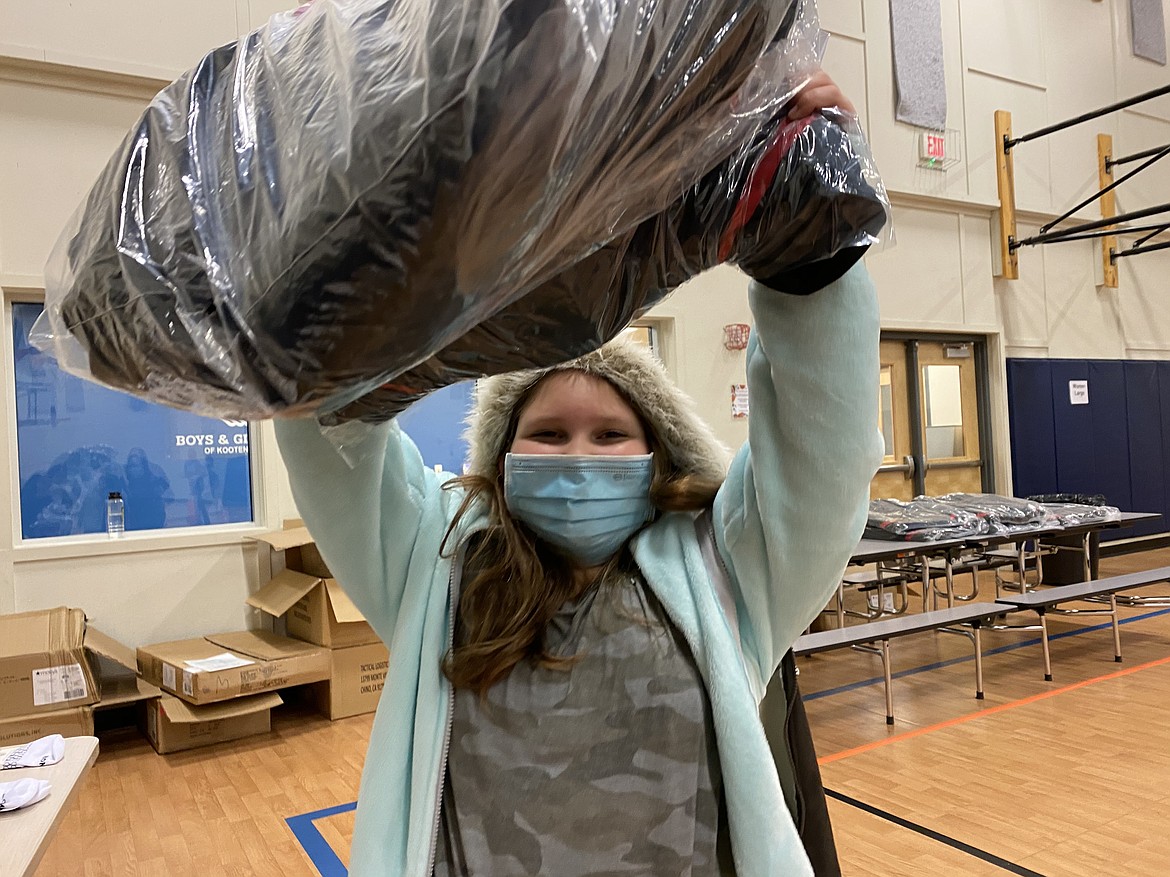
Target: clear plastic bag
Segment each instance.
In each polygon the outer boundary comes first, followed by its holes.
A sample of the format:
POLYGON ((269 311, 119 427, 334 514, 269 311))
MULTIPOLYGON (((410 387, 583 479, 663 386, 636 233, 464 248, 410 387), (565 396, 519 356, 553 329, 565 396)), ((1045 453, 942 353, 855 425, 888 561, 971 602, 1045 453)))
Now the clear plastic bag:
POLYGON ((615 239, 491 317, 425 361, 323 420, 330 425, 353 419, 375 422, 391 417, 431 391, 455 381, 524 368, 546 367, 594 350, 684 282, 715 265, 731 261, 763 278, 812 271, 815 263, 852 248, 859 254, 878 238, 887 217, 889 203, 855 118, 838 111, 800 122, 772 121, 736 154, 712 170, 671 207, 615 239), (771 161, 771 175, 762 186, 759 168, 771 161))
MULTIPOLYGON (((739 205, 787 103, 817 64, 822 37, 811 0, 512 0, 318 0, 211 54, 156 97, 106 168, 62 237, 47 268, 46 309, 32 339, 70 371, 153 400, 215 416, 252 419, 313 413, 325 420, 384 419, 427 390, 465 377, 567 359, 599 344, 682 280, 719 261, 737 261, 754 270, 783 269, 785 247, 768 234, 771 203, 765 198, 728 245, 726 227, 700 221, 739 205), (516 348, 539 342, 527 360, 516 348)), ((851 144, 875 205, 809 247, 805 259, 872 242, 888 208, 856 132, 833 142, 851 144)), ((836 169, 811 174, 832 192, 836 169)))
POLYGON ((1090 505, 1079 503, 1052 503, 1046 502, 1042 504, 1047 512, 1051 516, 1062 526, 1070 527, 1084 524, 1115 521, 1120 520, 1121 513, 1118 508, 1105 505, 1090 505))
POLYGON ((987 521, 989 532, 998 534, 1024 532, 1056 523, 1045 507, 1041 504, 1030 500, 993 494, 952 493, 934 498, 938 502, 953 505, 957 508, 976 514, 987 521))
POLYGON ((980 536, 989 532, 989 521, 975 512, 935 498, 920 496, 908 502, 891 499, 871 500, 865 536, 870 538, 912 541, 940 541, 980 536))

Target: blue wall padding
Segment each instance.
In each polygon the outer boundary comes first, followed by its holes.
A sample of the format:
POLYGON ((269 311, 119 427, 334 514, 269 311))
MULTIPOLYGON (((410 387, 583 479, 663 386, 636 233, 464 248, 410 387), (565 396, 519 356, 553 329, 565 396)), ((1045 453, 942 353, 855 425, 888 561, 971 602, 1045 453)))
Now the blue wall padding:
MULTIPOLYGON (((1093 494, 1102 493, 1112 501, 1112 497, 1104 490, 1104 485, 1096 469, 1092 415, 1093 405, 1071 405, 1069 398, 1069 382, 1089 380, 1088 364, 1084 361, 1058 360, 1052 363, 1052 381, 1050 391, 1053 406, 1055 433, 1055 447, 1059 492, 1093 494)), ((1100 396, 1098 388, 1090 384, 1090 399, 1095 404, 1100 396)))
POLYGON ((1159 521, 1102 535, 1107 540, 1170 531, 1170 362, 1141 361, 1008 359, 1007 368, 1014 492, 1018 496, 1058 492, 1104 495, 1109 503, 1125 510, 1159 512, 1165 517, 1159 521), (1079 380, 1088 381, 1089 405, 1072 405, 1068 383, 1079 380))
MULTIPOLYGON (((1125 362, 1126 400, 1128 419, 1131 501, 1134 509, 1163 509, 1167 495, 1165 479, 1166 473, 1166 444, 1168 436, 1164 433, 1159 371, 1160 362, 1125 362)), ((1164 531, 1169 528, 1160 521, 1147 524, 1138 524, 1133 531, 1134 535, 1145 535, 1164 531)))
POLYGON ((1052 382, 1050 361, 1041 359, 1008 359, 1007 364, 1007 377, 1011 449, 1015 496, 1025 496, 1056 492, 1058 484, 1055 451, 1055 438, 1051 390, 1052 382))
POLYGON ((1111 504, 1126 510, 1139 510, 1133 505, 1130 472, 1131 466, 1126 394, 1125 362, 1093 360, 1089 362, 1090 405, 1076 407, 1087 407, 1091 413, 1093 448, 1093 464, 1100 489, 1095 491, 1107 496, 1111 504))

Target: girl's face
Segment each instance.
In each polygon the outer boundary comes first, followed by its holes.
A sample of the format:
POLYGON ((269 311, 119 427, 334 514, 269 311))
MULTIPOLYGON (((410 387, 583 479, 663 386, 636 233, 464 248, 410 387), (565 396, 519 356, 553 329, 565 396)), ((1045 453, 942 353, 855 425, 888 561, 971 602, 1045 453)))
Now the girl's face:
POLYGON ((613 386, 603 379, 577 371, 562 371, 550 375, 540 383, 519 416, 515 438, 509 451, 519 454, 613 455, 644 455, 650 452, 645 430, 638 415, 613 386))

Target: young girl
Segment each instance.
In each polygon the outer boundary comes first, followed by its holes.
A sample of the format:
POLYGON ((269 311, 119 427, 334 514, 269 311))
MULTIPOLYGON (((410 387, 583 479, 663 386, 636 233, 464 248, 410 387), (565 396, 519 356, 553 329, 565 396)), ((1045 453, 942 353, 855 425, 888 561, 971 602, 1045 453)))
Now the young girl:
MULTIPOLYGON (((373 877, 443 875, 804 875, 812 872, 784 795, 792 774, 774 760, 758 716, 759 702, 782 657, 829 599, 864 526, 869 484, 881 454, 874 416, 879 324, 873 289, 860 265, 815 294, 797 296, 753 282, 749 296, 755 322, 746 357, 752 406, 748 441, 727 468, 720 444, 650 354, 620 340, 557 368, 507 374, 481 381, 470 425, 470 473, 460 479, 433 472, 393 422, 377 428, 378 452, 351 469, 310 421, 281 421, 276 428, 298 506, 333 572, 392 652, 364 768, 349 872, 373 877)), ((848 103, 823 75, 802 93, 796 114, 848 103)))

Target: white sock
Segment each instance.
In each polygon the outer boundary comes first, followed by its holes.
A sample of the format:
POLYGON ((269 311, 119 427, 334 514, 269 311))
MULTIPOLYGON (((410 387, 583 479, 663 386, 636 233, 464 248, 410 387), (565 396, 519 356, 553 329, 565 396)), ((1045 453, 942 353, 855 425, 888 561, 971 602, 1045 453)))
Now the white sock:
POLYGON ((50 785, 47 781, 34 779, 26 779, 7 783, 0 783, 0 812, 6 812, 29 806, 43 800, 50 793, 50 785))
POLYGON ((0 748, 0 770, 44 766, 57 763, 62 759, 64 752, 64 738, 59 734, 53 734, 28 743, 12 747, 0 748))

